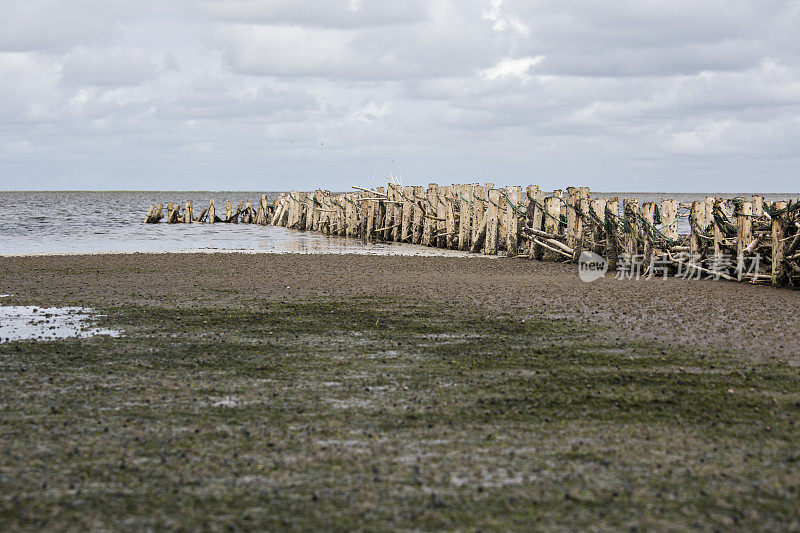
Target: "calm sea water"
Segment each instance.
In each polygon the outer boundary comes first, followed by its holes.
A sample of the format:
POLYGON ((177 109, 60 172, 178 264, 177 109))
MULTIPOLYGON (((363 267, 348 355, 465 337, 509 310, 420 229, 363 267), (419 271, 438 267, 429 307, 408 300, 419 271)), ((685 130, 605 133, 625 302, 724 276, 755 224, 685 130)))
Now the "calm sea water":
MULTIPOLYGON (((214 197, 218 212, 224 212, 225 201, 231 200, 235 206, 240 201, 252 200, 255 206, 262 192, 186 191, 158 192, 49 192, 0 192, 3 213, 0 217, 0 255, 16 255, 58 253, 203 251, 234 251, 286 253, 435 254, 460 255, 460 253, 406 245, 378 243, 365 245, 358 240, 333 237, 275 227, 238 224, 141 224, 150 205, 171 201, 182 204, 192 199, 197 215, 214 197)), ((750 194, 598 193, 597 196, 636 197, 643 201, 658 200, 659 196, 690 202, 708 195, 722 197, 745 196, 750 194)), ((798 194, 765 195, 768 200, 798 199, 798 194)), ((269 193, 271 198, 278 193, 269 193)))

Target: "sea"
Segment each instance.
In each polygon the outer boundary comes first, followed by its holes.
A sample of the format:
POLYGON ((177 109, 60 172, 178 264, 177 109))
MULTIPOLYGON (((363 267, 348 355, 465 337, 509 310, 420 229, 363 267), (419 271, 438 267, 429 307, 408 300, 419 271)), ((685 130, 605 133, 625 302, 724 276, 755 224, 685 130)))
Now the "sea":
MULTIPOLYGON (((0 193, 0 255, 95 254, 101 253, 172 252, 319 253, 345 253, 391 255, 465 255, 461 252, 393 243, 364 243, 360 240, 329 236, 277 227, 245 224, 142 224, 150 204, 173 202, 181 205, 192 199, 196 215, 208 204, 210 198, 214 198, 218 213, 224 213, 225 202, 230 199, 235 207, 239 202, 249 200, 258 206, 258 199, 265 192, 272 198, 281 193, 273 191, 13 191, 0 193)), ((749 197, 754 193, 701 193, 685 194, 671 193, 594 192, 593 197, 637 198, 641 201, 658 201, 663 197, 687 203, 710 196, 725 198, 740 196, 749 197)), ((763 194, 768 201, 797 199, 800 194, 763 194)), ((689 232, 683 221, 678 231, 689 232)))

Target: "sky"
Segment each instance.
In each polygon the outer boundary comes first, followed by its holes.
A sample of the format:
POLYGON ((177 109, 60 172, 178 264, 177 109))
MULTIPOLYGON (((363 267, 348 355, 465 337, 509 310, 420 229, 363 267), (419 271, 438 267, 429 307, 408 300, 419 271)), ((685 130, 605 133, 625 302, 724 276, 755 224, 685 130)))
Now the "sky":
POLYGON ((0 189, 271 190, 346 189, 384 183, 392 176, 407 186, 491 181, 500 186, 537 184, 546 189, 587 186, 597 191, 729 192, 798 192, 800 181, 800 0, 615 0, 431 0, 427 1, 315 0, 136 0, 0 0, 0 189))

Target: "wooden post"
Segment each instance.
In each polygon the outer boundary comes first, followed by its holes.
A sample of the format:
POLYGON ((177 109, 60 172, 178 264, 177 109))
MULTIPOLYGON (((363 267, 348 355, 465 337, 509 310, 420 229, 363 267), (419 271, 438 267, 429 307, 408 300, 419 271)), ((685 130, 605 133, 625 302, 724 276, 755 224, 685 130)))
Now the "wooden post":
POLYGON ((149 209, 143 222, 144 223, 151 223, 152 216, 154 212, 155 208, 155 204, 151 204, 150 208, 149 209))
POLYGON ((705 242, 701 235, 704 227, 705 215, 705 202, 693 201, 691 207, 689 216, 690 230, 690 252, 694 257, 698 257, 702 254, 705 247, 705 242))
POLYGON ((744 272, 745 264, 745 251, 753 240, 752 225, 753 201, 742 201, 736 204, 737 228, 737 272, 740 276, 744 272))
POLYGON ((262 224, 262 218, 266 215, 265 210, 262 209, 263 200, 259 198, 259 205, 256 211, 255 220, 253 221, 257 224, 262 224))
POLYGON ((764 216, 764 200, 763 196, 757 195, 752 195, 753 207, 753 215, 758 218, 764 216))
POLYGON ((623 199, 624 227, 625 233, 624 237, 625 241, 625 254, 627 255, 628 261, 632 261, 634 257, 638 252, 638 247, 640 223, 639 218, 640 211, 638 198, 623 199))
POLYGON ((784 254, 785 246, 783 241, 785 234, 785 230, 781 219, 781 215, 775 212, 783 210, 788 206, 786 202, 779 201, 773 203, 772 207, 774 215, 772 213, 772 261, 771 284, 775 287, 782 285, 784 280, 785 272, 785 268, 783 264, 785 255, 784 254))
MULTIPOLYGON (((314 198, 314 192, 310 192, 305 194, 304 230, 308 231, 313 229, 314 198)), ((265 209, 266 211, 266 194, 264 198, 265 209)))
POLYGON ((442 248, 446 247, 446 236, 444 235, 446 231, 446 201, 445 197, 447 193, 447 187, 440 187, 437 193, 435 216, 436 216, 434 232, 436 236, 434 246, 442 248))
POLYGON ((566 191, 567 195, 567 201, 566 216, 567 220, 566 233, 566 243, 568 247, 575 249, 575 245, 579 237, 578 229, 579 217, 576 210, 579 208, 579 189, 575 187, 568 187, 566 191))
POLYGON ((678 229, 677 201, 673 200, 663 200, 661 206, 662 232, 669 240, 676 240, 679 238, 678 229))
POLYGON ((365 233, 364 237, 367 242, 372 242, 374 238, 375 226, 375 214, 377 205, 377 201, 369 200, 366 206, 366 222, 365 233))
MULTIPOLYGON (((391 183, 387 185, 386 191, 387 193, 385 205, 385 214, 384 223, 380 228, 389 228, 393 226, 394 222, 394 204, 390 202, 394 200, 394 191, 393 186, 391 183)), ((391 239, 391 229, 382 229, 381 233, 381 237, 385 242, 391 239)))
POLYGON ((702 227, 705 232, 711 224, 712 244, 715 225, 713 215, 714 203, 716 199, 713 197, 706 197, 704 203, 705 201, 704 214, 704 221, 702 227))
POLYGON ((215 223, 215 204, 214 199, 210 199, 210 201, 208 213, 208 223, 212 224, 215 223))
MULTIPOLYGON (((544 227, 544 231, 553 234, 560 234, 560 221, 562 202, 561 197, 557 196, 550 196, 545 198, 544 206, 545 208, 544 227)), ((545 250, 543 256, 544 259, 551 260, 560 260, 561 256, 549 250, 545 250)))
POLYGON ((506 248, 507 234, 507 204, 506 195, 507 189, 503 187, 500 191, 498 213, 498 250, 506 248))
MULTIPOLYGON (((533 228, 534 224, 533 220, 536 207, 535 201, 534 201, 536 193, 538 190, 538 186, 534 185, 530 185, 526 187, 525 227, 527 228, 540 229, 542 228, 533 228)), ((529 258, 533 258, 533 240, 527 239, 525 242, 525 252, 529 258)))
POLYGON ((423 186, 415 186, 411 188, 411 193, 413 201, 412 239, 412 244, 420 244, 422 239, 424 220, 424 194, 425 192, 423 186))
POLYGON ((490 255, 496 255, 498 251, 499 223, 500 190, 496 189, 491 189, 489 195, 486 216, 486 220, 487 226, 484 253, 490 255))
POLYGON ((434 218, 437 212, 438 196, 438 186, 435 184, 429 184, 427 190, 427 200, 424 204, 424 208, 423 231, 421 241, 422 246, 432 246, 433 242, 432 238, 435 231, 435 222, 434 218))
POLYGON ((590 201, 590 210, 594 215, 590 216, 591 224, 591 231, 592 251, 599 254, 603 254, 608 242, 606 232, 606 227, 605 223, 606 217, 606 208, 608 200, 604 198, 600 198, 590 201), (602 245, 605 240, 605 246, 602 245))
POLYGON ((193 209, 192 200, 188 200, 185 205, 184 218, 184 223, 192 223, 193 221, 193 209))
MULTIPOLYGON (((544 191, 540 190, 537 185, 534 200, 535 208, 533 218, 533 229, 543 229, 545 216, 545 204, 546 196, 544 191)), ((535 243, 531 248, 531 253, 532 257, 538 260, 542 260, 544 251, 543 247, 535 243)))
POLYGON ((357 238, 359 235, 359 210, 361 193, 350 193, 351 203, 348 204, 351 206, 350 218, 348 222, 348 236, 357 238))
POLYGON ((517 210, 520 203, 521 187, 517 186, 512 186, 507 189, 508 200, 506 208, 507 232, 506 242, 507 254, 510 257, 516 256, 519 252, 518 247, 518 215, 517 210))
MULTIPOLYGON (((233 212, 231 222, 235 224, 238 224, 239 220, 238 220, 241 213, 243 209, 244 203, 243 201, 240 201, 236 208, 237 209, 233 212)), ((265 222, 265 226, 268 222, 269 224, 270 217, 266 217, 265 222)))
POLYGON ((606 204, 605 216, 606 234, 606 259, 609 271, 614 271, 617 269, 619 244, 617 225, 617 220, 619 217, 619 204, 618 197, 609 198, 606 204))
POLYGON ((168 202, 168 219, 167 223, 172 224, 178 222, 179 208, 178 204, 173 204, 173 202, 168 202))
POLYGON ((312 208, 311 229, 315 231, 319 231, 319 224, 321 200, 321 192, 318 190, 312 194, 312 208))
MULTIPOLYGON (((384 240, 383 235, 383 231, 378 232, 377 230, 386 226, 387 203, 381 200, 375 204, 374 234, 374 238, 378 240, 384 240)), ((384 197, 384 187, 379 187, 374 190, 379 193, 377 197, 384 197)))
POLYGON ((297 213, 296 217, 295 228, 302 231, 305 227, 307 204, 307 196, 305 192, 297 192, 297 213))
MULTIPOLYGON (((283 212, 285 208, 285 199, 282 194, 278 201, 278 203, 274 214, 270 223, 271 225, 275 226, 279 225, 283 212)), ((242 223, 247 223, 246 215, 242 217, 242 223)))
POLYGON ((393 225, 394 227, 391 231, 391 240, 395 242, 400 242, 401 240, 403 213, 403 200, 400 187, 395 185, 393 188, 393 199, 395 202, 393 206, 394 215, 393 220, 393 225))
POLYGON ((351 193, 344 194, 344 219, 345 217, 344 226, 344 236, 350 237, 352 234, 353 207, 351 193))
POLYGON ((225 221, 226 223, 230 223, 232 215, 232 203, 229 199, 226 202, 226 210, 225 221))
POLYGON ((412 226, 413 204, 409 199, 409 195, 413 195, 412 187, 404 187, 400 189, 402 205, 401 227, 400 234, 400 242, 410 242, 412 233, 412 226))
POLYGON ((294 221, 295 215, 295 191, 291 191, 287 197, 286 208, 287 215, 283 215, 287 217, 285 227, 291 227, 294 221))
POLYGON ((587 243, 591 241, 592 231, 591 224, 588 217, 591 202, 588 188, 580 188, 578 204, 578 217, 577 230, 578 236, 573 248, 573 261, 578 263, 581 252, 587 248, 587 243))
POLYGON ((448 186, 445 190, 445 194, 443 199, 445 204, 445 226, 444 247, 448 249, 454 248, 457 242, 455 211, 455 202, 457 197, 455 194, 455 186, 448 186))
POLYGON ((707 212, 707 217, 713 226, 713 241, 714 257, 719 257, 722 252, 722 243, 724 239, 724 233, 721 225, 722 219, 722 199, 714 198, 713 204, 711 212, 707 212))
POLYGON ((462 251, 467 251, 470 245, 472 233, 471 221, 472 209, 472 205, 473 185, 469 184, 464 184, 459 191, 459 221, 458 244, 458 249, 462 251))
POLYGON ((333 222, 333 228, 332 233, 335 235, 346 236, 347 230, 347 213, 348 215, 347 207, 349 204, 346 194, 336 195, 337 203, 337 207, 335 216, 333 222))
MULTIPOLYGON (((473 193, 470 199, 473 202, 471 207, 472 229, 472 234, 470 238, 471 244, 476 242, 484 222, 485 214, 485 188, 478 184, 474 184, 472 188, 473 193)), ((470 250, 472 250, 472 244, 470 246, 470 250)))
POLYGON ((337 233, 339 229, 334 226, 338 219, 340 209, 334 202, 334 197, 329 194, 323 196, 323 206, 324 211, 320 214, 321 219, 320 221, 323 231, 326 235, 334 234, 335 230, 337 233))
POLYGON ((262 225, 267 225, 269 218, 269 200, 267 194, 262 194, 261 199, 262 211, 263 215, 259 223, 262 225))
POLYGON ((656 204, 651 201, 642 203, 642 216, 645 222, 642 224, 643 238, 643 264, 645 269, 649 269, 653 259, 654 251, 654 238, 655 224, 654 224, 656 204))

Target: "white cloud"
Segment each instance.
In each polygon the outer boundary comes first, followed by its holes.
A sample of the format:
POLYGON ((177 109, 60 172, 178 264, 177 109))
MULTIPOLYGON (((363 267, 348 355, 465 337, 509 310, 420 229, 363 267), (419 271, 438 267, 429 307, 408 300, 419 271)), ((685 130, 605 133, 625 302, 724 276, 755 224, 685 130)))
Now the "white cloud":
POLYGON ((509 58, 502 59, 492 67, 481 71, 481 76, 486 79, 491 80, 507 77, 516 77, 524 80, 529 78, 529 71, 533 66, 542 62, 546 58, 543 56, 535 57, 509 58))
POLYGON ((110 187, 216 187, 224 175, 228 187, 280 188, 289 176, 295 185, 345 187, 380 170, 403 175, 407 183, 438 179, 444 182, 494 176, 497 183, 539 181, 542 186, 564 186, 576 179, 597 189, 655 188, 663 182, 679 188, 748 189, 755 173, 767 189, 794 189, 800 164, 800 4, 797 0, 669 0, 623 0, 611 6, 591 0, 464 0, 389 2, 374 0, 207 0, 188 2, 101 0, 0 2, 0 188, 15 186, 19 176, 79 184, 86 174, 120 176, 110 187))

